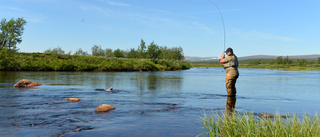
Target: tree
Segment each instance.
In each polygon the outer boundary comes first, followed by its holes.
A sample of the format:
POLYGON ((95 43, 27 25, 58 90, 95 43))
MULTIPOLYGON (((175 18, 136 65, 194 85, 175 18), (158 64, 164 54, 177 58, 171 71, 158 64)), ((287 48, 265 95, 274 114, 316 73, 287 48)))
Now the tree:
POLYGON ((177 60, 184 60, 183 50, 182 47, 175 47, 173 48, 172 49, 172 53, 170 53, 174 56, 173 57, 172 59, 177 60))
POLYGON ((155 59, 159 58, 159 56, 161 52, 159 46, 157 45, 153 42, 152 41, 148 47, 147 52, 147 57, 151 59, 155 59))
POLYGON ((131 48, 130 51, 127 52, 127 58, 139 58, 139 54, 138 51, 137 51, 133 48, 131 48))
POLYGON ((113 55, 114 57, 121 58, 125 57, 124 51, 119 49, 119 48, 115 50, 114 49, 113 55))
POLYGON ((107 48, 105 51, 106 55, 106 57, 112 57, 112 53, 113 55, 112 51, 113 53, 112 49, 107 48))
POLYGON ((146 58, 146 47, 145 43, 143 39, 141 39, 140 46, 139 46, 137 51, 139 54, 140 58, 146 58))
POLYGON ((22 18, 19 18, 15 20, 14 18, 11 19, 7 22, 5 18, 1 20, 0 27, 0 48, 10 50, 17 50, 16 44, 21 43, 22 41, 22 36, 24 28, 24 26, 27 22, 22 18))
POLYGON ((51 50, 51 48, 47 50, 44 51, 44 53, 49 54, 65 54, 65 51, 60 48, 62 47, 59 47, 55 48, 51 50))
POLYGON ((302 59, 301 61, 301 59, 297 59, 296 64, 297 64, 301 67, 305 67, 307 64, 308 63, 306 59, 302 59))
POLYGON ((159 56, 159 59, 169 59, 170 57, 170 51, 167 46, 163 46, 165 47, 160 47, 160 50, 161 52, 159 56))
POLYGON ((280 56, 276 58, 276 63, 279 64, 283 64, 284 62, 283 58, 284 57, 280 56))
POLYGON ((161 50, 159 57, 161 59, 168 59, 172 60, 170 59, 177 60, 182 60, 184 59, 183 50, 181 47, 177 47, 169 48, 166 46, 162 47, 160 47, 160 52, 161 50))
POLYGON ((92 52, 92 56, 105 56, 106 55, 105 52, 101 47, 102 46, 95 45, 91 48, 92 52))
POLYGON ((74 55, 79 55, 88 56, 89 54, 81 49, 80 47, 78 50, 79 51, 76 51, 74 55))
POLYGON ((287 57, 283 59, 283 64, 292 64, 293 62, 293 60, 290 60, 288 56, 287 57))

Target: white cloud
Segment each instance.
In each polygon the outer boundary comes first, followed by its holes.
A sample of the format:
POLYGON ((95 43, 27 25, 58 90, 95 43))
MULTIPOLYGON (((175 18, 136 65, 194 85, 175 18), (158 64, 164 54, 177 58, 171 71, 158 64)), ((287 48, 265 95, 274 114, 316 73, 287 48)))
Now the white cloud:
POLYGON ((244 38, 248 38, 257 39, 257 38, 262 39, 264 39, 277 40, 289 42, 297 40, 295 39, 287 36, 283 36, 267 33, 255 31, 245 32, 237 30, 234 30, 234 33, 237 35, 239 35, 244 38))
POLYGON ((82 6, 81 8, 82 10, 86 10, 98 12, 107 16, 111 16, 112 15, 110 10, 105 8, 97 7, 99 6, 89 5, 85 5, 87 6, 82 6))
POLYGON ((206 26, 203 24, 201 24, 197 22, 193 22, 194 25, 200 29, 201 29, 211 34, 215 32, 210 28, 206 26))
POLYGON ((19 12, 23 12, 23 10, 19 8, 15 7, 3 7, 1 8, 6 8, 8 10, 19 12))
POLYGON ((259 34, 261 38, 266 39, 275 39, 289 42, 292 41, 296 40, 295 39, 290 37, 284 36, 282 36, 271 34, 258 32, 256 33, 259 34))
POLYGON ((29 22, 38 23, 45 23, 44 18, 37 18, 29 17, 25 19, 29 22))
POLYGON ((115 6, 128 7, 130 7, 130 5, 126 3, 118 2, 113 1, 109 0, 100 0, 110 5, 115 6))
POLYGON ((161 10, 156 9, 152 9, 150 10, 155 12, 162 13, 169 13, 169 11, 161 10))

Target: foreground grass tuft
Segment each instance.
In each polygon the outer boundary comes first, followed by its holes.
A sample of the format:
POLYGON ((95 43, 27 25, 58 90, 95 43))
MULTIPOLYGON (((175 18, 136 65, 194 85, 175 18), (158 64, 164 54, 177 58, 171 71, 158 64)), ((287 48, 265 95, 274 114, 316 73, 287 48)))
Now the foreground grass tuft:
POLYGON ((255 118, 253 114, 235 114, 237 113, 229 114, 225 113, 220 116, 218 114, 214 114, 211 116, 206 115, 202 118, 204 123, 204 133, 197 136, 221 137, 222 136, 226 137, 237 136, 256 137, 258 136, 263 137, 267 137, 271 136, 276 137, 289 137, 287 136, 296 137, 303 137, 316 136, 320 136, 320 122, 319 115, 311 116, 305 115, 301 120, 295 115, 291 117, 281 118, 281 116, 273 118, 255 118))

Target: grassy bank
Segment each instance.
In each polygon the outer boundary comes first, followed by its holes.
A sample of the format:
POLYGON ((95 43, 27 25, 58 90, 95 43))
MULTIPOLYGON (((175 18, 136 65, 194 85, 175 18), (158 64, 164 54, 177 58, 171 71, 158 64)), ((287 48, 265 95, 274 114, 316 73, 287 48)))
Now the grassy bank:
POLYGON ((218 67, 222 67, 222 64, 217 62, 190 62, 191 66, 194 67, 216 67, 214 68, 218 67))
POLYGON ((4 51, 0 51, 0 70, 5 71, 153 71, 176 70, 188 69, 191 67, 190 63, 184 61, 170 60, 160 60, 138 59, 112 58, 90 56, 72 55, 51 54, 35 53, 19 53, 4 51))
POLYGON ((271 69, 287 70, 290 71, 305 71, 316 70, 320 71, 320 65, 318 64, 299 65, 291 64, 248 64, 244 63, 242 64, 241 64, 240 68, 254 68, 271 69))
POLYGON ((266 137, 270 136, 277 137, 289 137, 287 136, 298 137, 320 136, 320 120, 319 115, 313 116, 313 117, 305 115, 303 119, 299 120, 296 116, 285 118, 278 117, 272 118, 256 118, 252 115, 238 114, 234 113, 230 115, 226 113, 220 117, 218 114, 213 114, 213 116, 205 116, 203 119, 205 132, 199 135, 200 136, 220 137, 221 136, 236 136, 257 137, 255 136, 266 137))
MULTIPOLYGON (((303 71, 316 70, 320 71, 320 64, 316 63, 317 62, 311 63, 301 64, 295 63, 297 64, 280 64, 264 62, 258 62, 254 61, 256 62, 239 62, 239 68, 250 68, 269 69, 275 69, 284 70, 299 71, 303 71)), ((222 64, 221 64, 217 62, 192 62, 190 63, 192 67, 223 67, 222 64)))

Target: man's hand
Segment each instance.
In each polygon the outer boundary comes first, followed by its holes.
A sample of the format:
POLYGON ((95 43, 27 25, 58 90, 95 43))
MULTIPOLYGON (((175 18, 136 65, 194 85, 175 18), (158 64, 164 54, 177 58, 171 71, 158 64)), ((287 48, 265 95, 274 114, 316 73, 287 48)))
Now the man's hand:
POLYGON ((223 51, 220 61, 220 63, 225 63, 223 59, 225 58, 225 55, 223 51))

